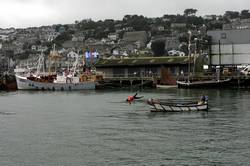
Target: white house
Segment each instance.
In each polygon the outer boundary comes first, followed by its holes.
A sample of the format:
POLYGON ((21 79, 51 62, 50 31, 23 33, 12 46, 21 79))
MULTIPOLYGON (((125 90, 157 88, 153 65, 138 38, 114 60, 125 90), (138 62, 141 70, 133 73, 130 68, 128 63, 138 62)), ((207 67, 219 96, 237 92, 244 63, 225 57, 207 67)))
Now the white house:
POLYGON ((108 38, 113 41, 118 39, 119 37, 120 36, 116 33, 110 33, 109 35, 108 33, 108 38))
POLYGON ((41 51, 45 51, 49 48, 47 46, 37 45, 32 45, 31 48, 31 50, 41 52, 41 51))
POLYGON ((48 34, 47 37, 47 41, 51 42, 52 41, 60 34, 56 32, 52 32, 48 34))
POLYGON ((2 34, 1 36, 0 34, 0 40, 4 41, 8 41, 9 40, 9 36, 7 35, 2 34))
POLYGON ((174 50, 170 50, 169 52, 168 50, 168 55, 173 56, 185 56, 185 53, 180 51, 174 50))
POLYGON ((35 51, 36 49, 36 45, 32 45, 31 48, 31 50, 35 51))
POLYGON ((67 55, 68 58, 75 58, 79 57, 79 54, 75 53, 74 51, 70 51, 67 55))
POLYGON ((157 27, 158 31, 164 31, 165 30, 164 26, 159 26, 157 27))

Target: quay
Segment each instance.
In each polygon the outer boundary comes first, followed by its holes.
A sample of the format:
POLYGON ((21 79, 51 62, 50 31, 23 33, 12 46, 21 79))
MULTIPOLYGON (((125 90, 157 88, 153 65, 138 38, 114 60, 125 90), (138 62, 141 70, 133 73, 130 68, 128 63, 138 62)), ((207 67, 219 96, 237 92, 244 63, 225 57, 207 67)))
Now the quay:
MULTIPOLYGON (((250 75, 245 75, 241 76, 235 76, 227 77, 231 79, 231 83, 233 87, 250 87, 250 75)), ((225 78, 227 78, 226 76, 225 78)))
MULTIPOLYGON (((108 77, 104 77, 103 80, 98 82, 97 87, 98 88, 103 89, 112 87, 115 88, 133 88, 144 87, 155 88, 158 83, 162 81, 162 77, 158 75, 153 75, 155 76, 144 76, 138 77, 132 76, 128 77, 122 76, 111 77, 113 76, 108 77)), ((225 86, 220 88, 246 88, 250 87, 250 75, 239 75, 237 76, 221 76, 220 79, 230 79, 230 83, 225 86)), ((16 82, 15 77, 13 74, 4 74, 6 75, 1 74, 0 77, 0 90, 17 90, 16 82)), ((212 76, 205 76, 201 77, 194 77, 190 78, 190 81, 199 80, 201 81, 206 80, 216 80, 216 78, 212 76)), ((203 88, 207 88, 205 87, 200 87, 203 88)))
POLYGON ((110 76, 108 77, 104 77, 103 79, 104 83, 111 85, 113 85, 115 87, 141 87, 145 86, 150 87, 154 87, 159 79, 161 77, 157 76, 143 76, 139 77, 131 76, 132 77, 121 76, 113 77, 115 76, 110 76))

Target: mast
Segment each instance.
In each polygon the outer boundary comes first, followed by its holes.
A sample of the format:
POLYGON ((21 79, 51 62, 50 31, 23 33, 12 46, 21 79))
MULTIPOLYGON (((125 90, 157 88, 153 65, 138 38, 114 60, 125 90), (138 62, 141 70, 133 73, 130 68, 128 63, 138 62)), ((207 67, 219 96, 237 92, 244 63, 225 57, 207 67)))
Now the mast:
POLYGON ((235 54, 234 47, 234 43, 232 43, 232 61, 233 67, 235 65, 234 54, 235 54))
POLYGON ((38 61, 37 70, 36 74, 39 75, 42 71, 44 74, 44 56, 43 51, 42 51, 39 57, 38 61))
POLYGON ((219 39, 219 68, 221 65, 221 43, 219 39))
POLYGON ((218 74, 218 78, 217 78, 219 82, 220 78, 220 74, 221 62, 221 43, 219 39, 219 65, 218 74))
MULTIPOLYGON (((53 55, 52 53, 53 59, 55 55, 56 57, 55 47, 55 43, 53 46, 53 55)), ((58 61, 54 60, 54 63, 55 67, 54 65, 55 69, 55 73, 57 70, 57 62, 58 61)))
POLYGON ((195 74, 195 65, 197 52, 197 40, 199 39, 195 38, 194 41, 195 39, 195 50, 193 58, 193 77, 195 74))
POLYGON ((188 50, 188 84, 190 81, 190 69, 191 55, 191 38, 192 32, 190 31, 188 31, 189 37, 188 50))
POLYGON ((61 58, 61 57, 57 51, 55 51, 55 43, 53 46, 53 51, 50 52, 50 56, 48 57, 50 57, 49 66, 49 72, 51 72, 51 64, 54 64, 54 68, 55 72, 57 71, 58 63, 58 59, 61 58))
POLYGON ((73 71, 72 76, 74 76, 76 72, 79 62, 79 56, 77 55, 74 63, 72 69, 73 67, 73 71))

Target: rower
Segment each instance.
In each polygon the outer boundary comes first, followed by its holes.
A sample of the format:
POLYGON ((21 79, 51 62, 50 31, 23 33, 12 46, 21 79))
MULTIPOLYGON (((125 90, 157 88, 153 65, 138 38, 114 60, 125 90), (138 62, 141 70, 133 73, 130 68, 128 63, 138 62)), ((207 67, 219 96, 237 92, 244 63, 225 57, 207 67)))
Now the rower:
POLYGON ((197 103, 200 104, 206 104, 208 100, 208 97, 203 94, 202 95, 199 102, 197 103))

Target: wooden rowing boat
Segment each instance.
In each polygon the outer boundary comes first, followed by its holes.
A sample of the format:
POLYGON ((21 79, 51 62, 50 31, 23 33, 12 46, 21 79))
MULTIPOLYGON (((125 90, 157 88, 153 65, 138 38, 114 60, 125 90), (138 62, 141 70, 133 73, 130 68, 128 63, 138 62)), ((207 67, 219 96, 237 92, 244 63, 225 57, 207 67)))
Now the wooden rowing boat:
POLYGON ((208 103, 207 101, 203 103, 199 102, 194 102, 184 103, 186 102, 180 103, 170 103, 161 101, 157 99, 150 99, 146 102, 151 106, 151 112, 173 112, 196 111, 207 111, 208 109, 208 103))

